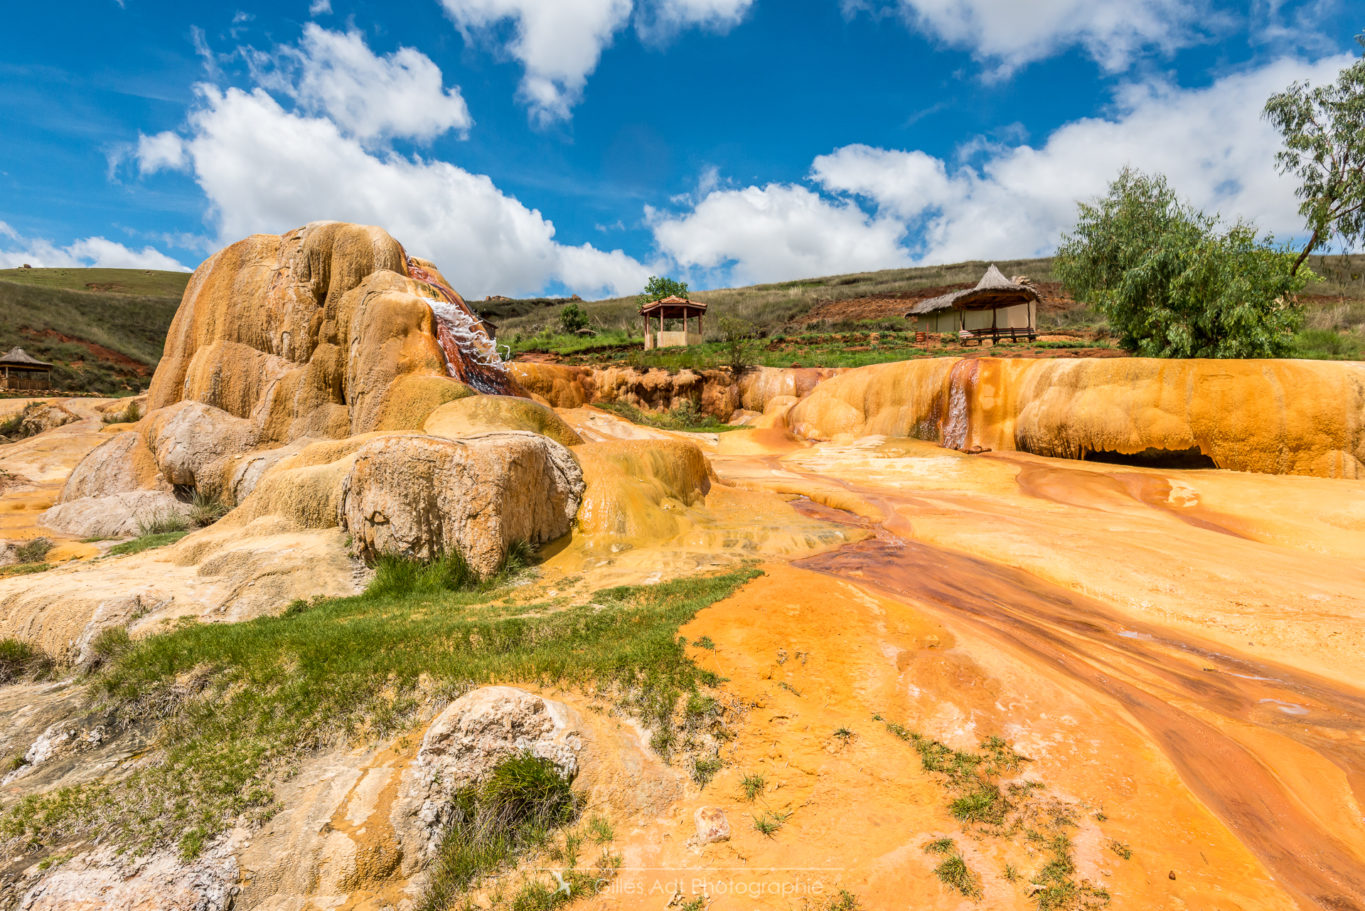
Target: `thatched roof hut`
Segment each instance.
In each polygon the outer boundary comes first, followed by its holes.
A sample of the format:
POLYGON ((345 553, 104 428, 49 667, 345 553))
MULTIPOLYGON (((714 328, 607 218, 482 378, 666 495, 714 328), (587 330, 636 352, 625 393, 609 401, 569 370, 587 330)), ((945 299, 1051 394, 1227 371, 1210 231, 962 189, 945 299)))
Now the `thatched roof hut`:
POLYGON ((905 315, 909 317, 950 309, 967 310, 980 310, 1006 307, 1018 304, 1040 301, 1040 294, 1029 285, 1014 282, 1004 276, 995 265, 991 265, 983 277, 975 287, 945 294, 916 303, 905 315))
POLYGON ((35 359, 21 348, 15 347, 0 358, 0 388, 8 390, 45 388, 50 385, 52 364, 35 359))
POLYGON ((54 365, 35 359, 20 347, 14 347, 0 358, 0 367, 13 367, 40 370, 50 370, 54 365))

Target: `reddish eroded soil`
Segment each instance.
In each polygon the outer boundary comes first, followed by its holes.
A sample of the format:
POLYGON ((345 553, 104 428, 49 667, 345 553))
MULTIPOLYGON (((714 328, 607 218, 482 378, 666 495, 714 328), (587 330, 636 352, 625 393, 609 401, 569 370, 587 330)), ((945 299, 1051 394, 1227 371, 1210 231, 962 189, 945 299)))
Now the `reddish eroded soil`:
POLYGON ((79 345, 88 351, 96 362, 109 366, 119 373, 125 375, 129 374, 139 377, 150 377, 154 368, 117 351, 88 340, 66 335, 52 329, 37 330, 20 330, 26 337, 51 339, 64 343, 79 345))

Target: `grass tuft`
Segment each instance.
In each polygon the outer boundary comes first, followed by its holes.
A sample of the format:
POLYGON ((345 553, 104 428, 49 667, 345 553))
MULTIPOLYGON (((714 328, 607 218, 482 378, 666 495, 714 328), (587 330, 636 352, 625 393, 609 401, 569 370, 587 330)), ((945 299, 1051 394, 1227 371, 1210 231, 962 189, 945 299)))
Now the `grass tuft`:
POLYGON ((759 775, 746 775, 741 781, 741 786, 748 801, 752 802, 765 789, 765 779, 759 775))
POLYGON ((568 778, 547 760, 525 752, 500 762, 481 785, 463 789, 454 796, 453 818, 436 854, 427 888, 419 907, 427 911, 439 911, 453 906, 456 898, 480 877, 502 869, 527 850, 546 844, 551 831, 571 821, 578 809, 568 778))
POLYGON ((50 675, 55 666, 55 661, 44 651, 26 642, 12 638, 2 638, 0 642, 0 686, 24 680, 34 680, 43 679, 50 675))
POLYGON ((144 551, 169 545, 178 541, 189 533, 186 529, 162 533, 143 534, 136 538, 114 545, 107 550, 107 555, 126 555, 139 553, 144 551))

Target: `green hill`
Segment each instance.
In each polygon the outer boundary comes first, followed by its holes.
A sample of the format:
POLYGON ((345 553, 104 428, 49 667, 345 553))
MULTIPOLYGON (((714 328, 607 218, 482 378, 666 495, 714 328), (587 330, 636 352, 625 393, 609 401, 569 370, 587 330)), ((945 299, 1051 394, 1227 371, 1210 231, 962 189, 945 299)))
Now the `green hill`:
POLYGON ((18 345, 34 357, 54 363, 53 381, 56 389, 74 393, 116 394, 145 388, 160 357, 170 322, 178 306, 190 276, 186 273, 131 269, 69 269, 0 269, 0 353, 18 345))

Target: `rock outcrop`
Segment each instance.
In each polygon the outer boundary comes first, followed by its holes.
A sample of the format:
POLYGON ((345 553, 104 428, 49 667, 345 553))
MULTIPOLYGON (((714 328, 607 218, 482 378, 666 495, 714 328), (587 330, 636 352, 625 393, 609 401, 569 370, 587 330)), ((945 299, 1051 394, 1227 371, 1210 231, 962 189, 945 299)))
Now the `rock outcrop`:
POLYGON ((788 412, 788 424, 796 434, 822 440, 844 435, 881 434, 932 440, 962 451, 1015 450, 1053 457, 1161 463, 1162 459, 1188 459, 1231 470, 1351 478, 1365 477, 1365 365, 1350 362, 1115 359, 1038 360, 941 358, 862 367, 823 383, 788 412))
POLYGON ((367 443, 355 453, 352 466, 341 489, 338 509, 342 526, 351 534, 356 554, 369 560, 382 554, 429 560, 457 551, 474 571, 484 577, 497 571, 514 541, 537 546, 566 534, 578 510, 584 484, 580 468, 570 452, 547 437, 528 432, 510 431, 456 440, 416 436, 383 437, 367 443))
POLYGON ((19 901, 19 911, 103 911, 115 908, 125 911, 225 911, 232 907, 237 893, 238 866, 231 851, 219 848, 192 862, 187 862, 175 852, 165 851, 142 857, 122 856, 113 848, 105 848, 69 859, 45 874, 19 901))
POLYGON ((413 764, 406 771, 390 818, 404 848, 405 871, 414 872, 433 854, 448 823, 454 794, 462 788, 482 782, 501 761, 526 752, 551 762, 565 776, 572 779, 578 772, 582 722, 568 706, 513 687, 491 686, 474 690, 451 703, 429 726, 413 764))
POLYGON ((476 395, 443 405, 434 411, 424 424, 423 430, 426 434, 452 439, 458 439, 483 433, 506 430, 522 430, 541 434, 565 446, 575 446, 584 442, 581 436, 548 406, 526 398, 507 396, 476 395))

